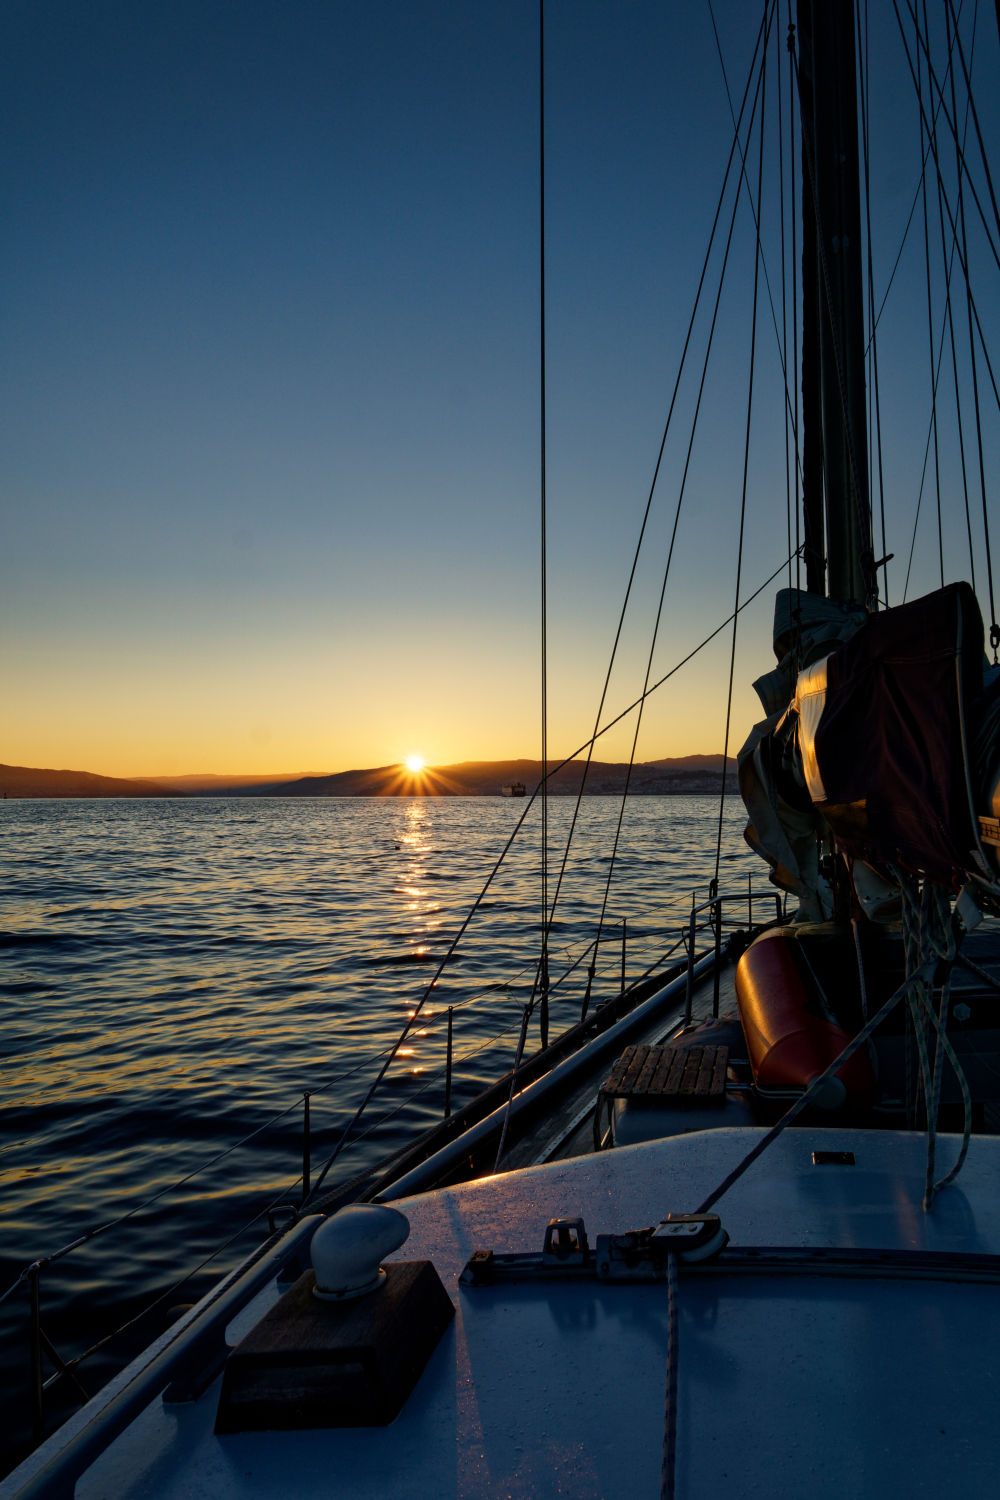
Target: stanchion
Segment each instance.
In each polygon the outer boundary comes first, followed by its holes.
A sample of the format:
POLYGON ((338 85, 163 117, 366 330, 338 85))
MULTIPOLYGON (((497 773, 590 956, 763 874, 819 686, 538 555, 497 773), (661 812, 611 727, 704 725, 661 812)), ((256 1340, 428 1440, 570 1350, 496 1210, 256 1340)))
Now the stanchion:
POLYGON ((306 1090, 303 1094, 303 1131, 302 1154, 302 1201, 305 1202, 309 1196, 311 1184, 311 1141, 310 1118, 310 1092, 306 1090))
POLYGON ((33 1435, 37 1444, 44 1438, 44 1402, 42 1356, 42 1341, 40 1317, 40 1297, 39 1268, 36 1264, 31 1267, 29 1274, 30 1308, 30 1344, 32 1417, 33 1435))
POLYGON ((451 1111, 452 1081, 453 1051, 453 1007, 449 1006, 447 1017, 447 1041, 444 1113, 446 1119, 450 1117, 451 1111))

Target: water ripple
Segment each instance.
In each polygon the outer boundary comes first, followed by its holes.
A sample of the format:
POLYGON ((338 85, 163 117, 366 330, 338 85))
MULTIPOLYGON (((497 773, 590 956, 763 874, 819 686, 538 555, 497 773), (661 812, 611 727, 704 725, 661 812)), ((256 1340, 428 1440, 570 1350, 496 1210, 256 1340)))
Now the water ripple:
MULTIPOLYGON (((6 871, 0 939, 7 960, 0 988, 0 1101, 0 1272, 10 1272, 204 1166, 229 1143, 255 1133, 252 1143, 131 1220, 113 1249, 102 1240, 45 1274, 46 1328, 73 1352, 80 1340, 171 1280, 179 1242, 202 1254, 277 1194, 294 1199, 302 1152, 302 1093, 311 1090, 312 1160, 320 1162, 338 1138, 408 1016, 424 1003, 375 1111, 386 1123, 350 1163, 354 1171, 405 1143, 441 1115, 447 1012, 454 1008, 455 1105, 506 1067, 535 974, 539 943, 537 827, 504 865, 435 989, 426 988, 510 833, 510 806, 499 799, 239 799, 1 802, 6 871)), ((627 964, 637 974, 686 915, 693 886, 705 888, 714 864, 715 803, 710 798, 641 798, 623 830, 597 984, 610 993, 621 975, 621 918, 628 921, 627 964)), ((553 977, 591 942, 607 879, 606 847, 617 820, 617 802, 596 796, 585 802, 553 930, 553 977)), ((552 999, 553 1027, 573 1023, 586 965, 552 999)), ((727 817, 727 868, 745 882, 742 819, 734 807, 727 817)), ((558 798, 548 811, 554 850, 572 812, 558 798)), ((0 1309, 0 1336, 16 1327, 25 1309, 14 1299, 0 1309)))

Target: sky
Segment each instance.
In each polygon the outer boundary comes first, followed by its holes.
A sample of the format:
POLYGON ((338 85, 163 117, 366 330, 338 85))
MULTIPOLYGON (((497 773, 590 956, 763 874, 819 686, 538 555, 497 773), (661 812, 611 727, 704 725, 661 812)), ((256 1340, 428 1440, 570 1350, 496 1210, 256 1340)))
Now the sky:
MULTIPOLYGON (((330 0, 330 4, 9 0, 1 17, 0 162, 8 212, 0 254, 0 391, 4 416, 0 471, 0 761, 120 775, 319 772, 394 763, 417 753, 433 764, 541 754, 538 9, 524 0, 330 0)), ((546 586, 549 756, 573 752, 591 734, 732 134, 708 4, 550 0, 546 8, 546 586)), ((742 485, 754 240, 746 202, 739 217, 653 660, 654 680, 679 662, 733 610, 742 485)), ((929 342, 918 283, 923 251, 910 236, 884 315, 883 425, 904 566, 927 429, 929 342)), ((784 404, 776 333, 766 304, 760 313, 754 403, 763 425, 751 441, 741 598, 762 584, 787 555, 784 404)), ((641 692, 698 381, 683 386, 604 718, 612 718, 641 692)), ((636 752, 639 760, 722 750, 731 637, 726 631, 648 703, 636 752)), ((915 105, 888 83, 873 102, 873 235, 888 264, 898 251, 914 188, 915 105)), ((749 681, 770 666, 771 588, 740 618, 731 750, 760 715, 749 681)), ((761 11, 751 0, 716 0, 727 73, 741 91, 761 11)), ((910 594, 937 584, 936 528, 925 496, 910 594)), ((980 21, 974 71, 996 78, 997 36, 988 5, 980 21)), ((890 7, 873 7, 873 53, 901 52, 890 7)), ((600 740, 600 759, 629 756, 634 718, 600 740)), ((958 541, 948 540, 947 577, 969 572, 958 541)), ((766 249, 780 320, 780 249, 766 249)), ((997 99, 986 98, 985 134, 998 139, 997 99)), ((996 328, 998 276, 981 309, 996 328)), ((996 421, 984 462, 997 479, 996 421)))

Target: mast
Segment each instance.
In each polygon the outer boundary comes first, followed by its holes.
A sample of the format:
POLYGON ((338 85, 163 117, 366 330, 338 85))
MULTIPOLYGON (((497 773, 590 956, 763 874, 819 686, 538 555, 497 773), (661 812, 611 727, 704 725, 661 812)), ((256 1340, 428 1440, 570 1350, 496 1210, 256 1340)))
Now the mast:
POLYGON ((799 78, 803 141, 803 499, 808 588, 848 603, 864 605, 875 592, 867 459, 862 260, 853 0, 798 0, 799 78))

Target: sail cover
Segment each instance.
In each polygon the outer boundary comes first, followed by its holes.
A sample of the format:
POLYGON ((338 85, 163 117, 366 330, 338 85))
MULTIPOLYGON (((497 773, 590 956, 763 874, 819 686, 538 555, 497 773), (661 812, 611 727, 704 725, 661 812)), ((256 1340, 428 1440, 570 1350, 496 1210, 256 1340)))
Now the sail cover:
POLYGON ((966 724, 982 692, 984 630, 975 597, 967 583, 957 583, 908 604, 871 616, 850 640, 826 659, 826 700, 810 731, 801 718, 798 726, 803 761, 818 765, 825 797, 818 806, 848 854, 882 863, 901 863, 948 885, 982 865, 970 785, 966 724))

